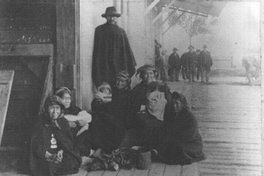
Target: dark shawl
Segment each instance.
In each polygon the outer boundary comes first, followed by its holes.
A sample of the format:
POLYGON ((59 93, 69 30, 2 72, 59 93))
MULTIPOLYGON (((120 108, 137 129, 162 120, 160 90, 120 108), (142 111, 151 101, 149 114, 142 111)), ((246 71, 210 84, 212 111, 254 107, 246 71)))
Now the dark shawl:
POLYGON ((159 153, 164 162, 168 164, 178 164, 183 165, 190 164, 193 162, 197 162, 206 158, 203 152, 203 144, 201 136, 199 133, 198 128, 196 117, 194 115, 188 108, 184 108, 178 115, 176 118, 173 112, 172 112, 167 116, 165 126, 166 130, 164 139, 162 142, 162 150, 159 151, 159 153))
POLYGON ((130 95, 131 91, 128 89, 120 90, 113 88, 112 101, 108 103, 101 103, 94 100, 92 101, 93 120, 90 124, 90 127, 94 144, 93 148, 102 148, 106 152, 110 152, 113 150, 117 149, 123 138, 126 130, 130 124, 129 113, 130 103, 129 105, 130 95))
POLYGON ((148 85, 143 81, 140 82, 140 83, 135 86, 132 90, 131 97, 131 112, 132 110, 131 114, 134 116, 136 115, 139 110, 140 112, 141 105, 146 105, 147 101, 146 92, 147 94, 148 85))
POLYGON ((136 62, 132 51, 125 31, 121 28, 119 26, 106 23, 97 27, 95 30, 94 43, 93 57, 92 66, 92 78, 97 88, 102 82, 106 82, 113 86, 113 81, 116 73, 121 70, 126 70, 129 74, 131 78, 135 72, 135 68, 136 62))
MULTIPOLYGON (((68 115, 75 115, 77 116, 79 112, 83 111, 78 107, 73 105, 70 106, 70 107, 64 110, 64 114, 66 115, 70 114, 68 115)), ((71 131, 74 137, 75 137, 77 133, 77 132, 82 128, 78 126, 74 128, 71 128, 71 131)))
POLYGON ((31 141, 30 167, 33 175, 38 176, 48 176, 54 174, 70 174, 77 173, 79 169, 81 163, 81 159, 78 151, 74 143, 73 137, 70 131, 70 128, 68 122, 64 117, 60 117, 57 121, 60 127, 60 129, 52 124, 48 116, 43 113, 40 117, 38 123, 36 124, 34 132, 31 141), (46 151, 50 151, 50 146, 51 134, 53 134, 58 146, 58 150, 63 150, 63 157, 62 162, 58 163, 50 162, 46 161, 45 155, 46 151))

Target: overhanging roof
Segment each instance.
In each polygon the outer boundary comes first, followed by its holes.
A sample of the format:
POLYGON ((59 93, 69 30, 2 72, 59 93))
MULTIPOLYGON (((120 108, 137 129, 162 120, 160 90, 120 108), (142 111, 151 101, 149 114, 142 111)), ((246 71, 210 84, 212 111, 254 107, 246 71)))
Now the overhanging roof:
MULTIPOLYGON (((210 15, 215 16, 219 16, 226 4, 226 2, 224 1, 205 0, 176 0, 171 7, 179 10, 191 13, 196 13, 197 15, 202 14, 207 16, 210 15)), ((167 2, 163 2, 166 7, 167 2)))

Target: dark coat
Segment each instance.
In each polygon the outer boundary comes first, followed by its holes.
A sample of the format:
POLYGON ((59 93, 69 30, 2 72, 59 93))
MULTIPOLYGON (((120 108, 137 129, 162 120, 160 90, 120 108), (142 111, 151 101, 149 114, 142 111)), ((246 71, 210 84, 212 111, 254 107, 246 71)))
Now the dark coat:
POLYGON ((126 70, 132 77, 135 72, 135 68, 136 62, 132 51, 125 31, 121 28, 119 26, 106 23, 97 27, 95 30, 94 43, 93 55, 92 60, 92 78, 97 88, 102 82, 106 82, 112 85, 113 83, 114 77, 117 72, 122 70, 126 70))
POLYGON ((182 57, 182 59, 184 63, 184 64, 186 67, 191 69, 195 67, 196 59, 197 58, 195 52, 189 52, 191 51, 184 53, 182 57))
POLYGON ((173 52, 169 57, 168 61, 169 69, 169 75, 171 75, 170 72, 171 74, 174 69, 176 70, 180 70, 181 68, 181 61, 179 56, 176 52, 176 56, 173 52))
POLYGON ((212 59, 210 53, 211 52, 205 51, 201 51, 199 55, 198 56, 198 65, 203 67, 210 68, 213 64, 212 59))
POLYGON ((199 133, 198 128, 196 117, 194 115, 187 107, 179 113, 177 117, 172 113, 166 118, 165 125, 165 130, 166 128, 165 134, 163 138, 161 150, 159 152, 161 157, 165 163, 170 164, 178 164, 183 165, 190 164, 193 162, 197 162, 205 159, 205 156, 203 152, 203 144, 201 136, 199 133))
POLYGON ((61 129, 53 125, 49 119, 46 114, 42 114, 37 124, 36 124, 34 132, 31 141, 30 165, 31 171, 32 171, 32 175, 37 176, 49 176, 55 174, 69 174, 78 173, 81 162, 81 159, 70 130, 69 124, 67 120, 63 117, 59 118, 57 121, 61 129), (63 157, 62 162, 57 163, 51 162, 46 161, 45 155, 46 151, 51 151, 50 145, 51 137, 52 133, 57 142, 58 148, 57 150, 63 150, 63 157))

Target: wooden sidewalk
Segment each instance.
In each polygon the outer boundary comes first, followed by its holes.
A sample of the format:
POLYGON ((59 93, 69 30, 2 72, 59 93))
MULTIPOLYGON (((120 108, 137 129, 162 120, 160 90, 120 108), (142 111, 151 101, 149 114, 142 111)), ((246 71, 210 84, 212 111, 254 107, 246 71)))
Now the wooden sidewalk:
MULTIPOLYGON (((261 176, 261 97, 260 86, 249 86, 244 83, 245 78, 226 78, 211 78, 211 84, 205 85, 198 82, 192 83, 187 82, 167 83, 172 91, 177 91, 183 93, 189 101, 192 109, 197 118, 199 129, 204 141, 204 151, 208 158, 201 162, 181 167, 177 165, 166 165, 162 163, 152 163, 150 170, 137 170, 137 169, 113 171, 100 171, 88 172, 84 169, 80 169, 80 173, 71 176, 261 176)), ((12 173, 0 173, 1 176, 20 175, 12 173)))
POLYGON ((140 170, 133 168, 130 170, 126 170, 122 169, 118 171, 94 171, 89 173, 84 169, 86 168, 81 168, 78 174, 71 175, 74 176, 199 176, 198 165, 199 164, 195 163, 191 165, 187 165, 182 167, 178 165, 166 165, 162 163, 152 163, 151 168, 148 170, 140 170))

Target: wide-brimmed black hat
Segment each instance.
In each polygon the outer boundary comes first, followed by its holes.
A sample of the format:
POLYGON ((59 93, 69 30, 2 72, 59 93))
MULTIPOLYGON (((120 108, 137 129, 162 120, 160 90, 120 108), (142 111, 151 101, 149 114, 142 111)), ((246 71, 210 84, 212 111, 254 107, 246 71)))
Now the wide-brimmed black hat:
POLYGON ((105 18, 105 17, 110 16, 120 17, 122 15, 119 13, 117 13, 116 8, 113 6, 109 7, 107 7, 105 13, 101 15, 101 16, 105 18))
POLYGON ((178 51, 178 49, 177 48, 173 48, 173 51, 178 51))

